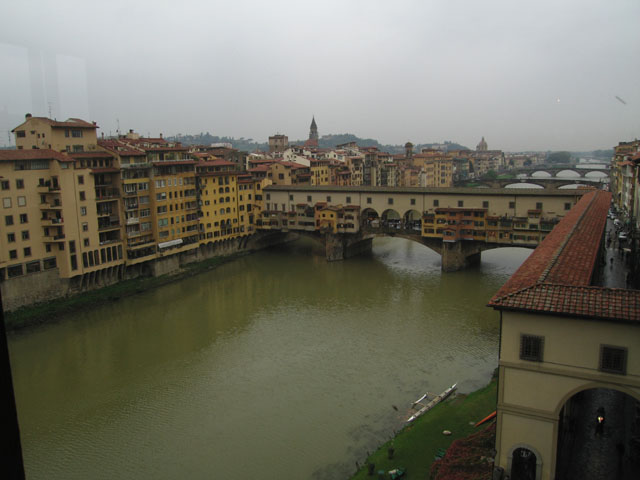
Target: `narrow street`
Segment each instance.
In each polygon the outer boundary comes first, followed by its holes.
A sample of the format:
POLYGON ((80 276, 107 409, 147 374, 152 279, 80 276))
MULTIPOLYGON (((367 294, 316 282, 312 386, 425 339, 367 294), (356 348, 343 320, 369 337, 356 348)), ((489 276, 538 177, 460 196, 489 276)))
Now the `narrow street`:
POLYGON ((627 283, 628 274, 630 270, 628 262, 630 261, 630 253, 624 250, 628 247, 627 241, 620 241, 612 219, 607 219, 606 264, 602 273, 601 286, 615 288, 632 288, 632 285, 627 283))

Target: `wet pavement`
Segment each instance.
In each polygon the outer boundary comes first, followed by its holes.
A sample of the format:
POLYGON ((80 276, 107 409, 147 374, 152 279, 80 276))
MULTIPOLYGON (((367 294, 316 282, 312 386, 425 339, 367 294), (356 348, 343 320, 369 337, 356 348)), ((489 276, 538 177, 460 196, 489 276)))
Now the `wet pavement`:
POLYGON ((564 433, 559 450, 558 466, 556 480, 596 480, 605 479, 634 480, 638 478, 637 454, 632 450, 633 443, 632 438, 636 403, 633 398, 621 392, 607 389, 594 389, 581 392, 571 399, 567 407, 572 412, 563 426, 564 433), (604 409, 602 429, 597 428, 598 423, 597 419, 600 409, 604 409))
POLYGON ((606 259, 606 264, 603 269, 600 286, 615 288, 634 288, 629 273, 631 271, 630 267, 631 257, 629 240, 621 241, 618 238, 618 232, 614 225, 613 220, 607 218, 606 259))

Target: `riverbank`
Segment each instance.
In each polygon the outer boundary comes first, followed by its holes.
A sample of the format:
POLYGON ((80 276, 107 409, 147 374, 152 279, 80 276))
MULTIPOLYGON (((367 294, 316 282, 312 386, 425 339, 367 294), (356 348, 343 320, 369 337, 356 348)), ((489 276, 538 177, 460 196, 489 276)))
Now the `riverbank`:
POLYGON ((115 284, 98 289, 80 293, 67 297, 23 307, 11 312, 4 312, 5 327, 7 331, 13 331, 34 326, 46 322, 53 321, 62 316, 70 314, 144 292, 186 278, 211 270, 252 252, 240 252, 229 255, 216 257, 184 265, 180 271, 156 277, 139 277, 134 279, 124 280, 115 284))
POLYGON ((367 458, 365 464, 352 476, 350 480, 366 480, 372 478, 368 474, 368 464, 374 463, 374 473, 382 470, 386 472, 395 468, 404 467, 407 472, 406 479, 427 479, 434 459, 438 452, 449 447, 456 439, 463 438, 479 430, 473 425, 496 409, 497 389, 497 381, 495 377, 487 386, 468 395, 458 395, 438 405, 403 429, 391 440, 384 444, 367 458), (447 429, 453 433, 448 437, 441 433, 447 429), (390 446, 394 450, 392 459, 388 459, 390 446))

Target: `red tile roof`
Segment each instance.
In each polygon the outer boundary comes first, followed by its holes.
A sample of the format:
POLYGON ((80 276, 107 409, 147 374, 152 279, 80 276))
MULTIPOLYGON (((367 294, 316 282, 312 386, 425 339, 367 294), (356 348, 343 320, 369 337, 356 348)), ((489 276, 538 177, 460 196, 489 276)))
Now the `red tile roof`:
POLYGON ((146 156, 146 153, 129 145, 114 139, 102 139, 98 141, 98 145, 106 150, 107 150, 122 156, 146 156))
POLYGON ((512 310, 621 321, 640 321, 640 291, 597 287, 591 286, 592 277, 596 268, 606 224, 607 213, 611 199, 610 192, 594 191, 584 195, 489 302, 489 306, 502 310, 512 310))
POLYGON ((12 132, 13 132, 25 124, 30 120, 38 120, 48 124, 52 127, 67 128, 91 128, 96 129, 99 127, 94 123, 87 122, 81 119, 75 118, 70 118, 65 121, 58 121, 50 119, 46 117, 28 117, 26 121, 21 124, 13 129, 12 132))
MULTIPOLYGON (((636 290, 631 290, 595 287, 539 283, 503 297, 499 299, 498 305, 492 304, 497 309, 528 311, 533 313, 556 314, 564 316, 576 316, 584 318, 589 318, 633 322, 640 322, 640 292, 636 290)), ((495 296, 492 302, 496 301, 495 296)))

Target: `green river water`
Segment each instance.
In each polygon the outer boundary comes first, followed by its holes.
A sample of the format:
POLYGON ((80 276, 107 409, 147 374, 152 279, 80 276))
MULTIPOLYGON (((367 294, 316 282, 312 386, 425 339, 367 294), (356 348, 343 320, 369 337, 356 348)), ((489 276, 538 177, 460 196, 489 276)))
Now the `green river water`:
POLYGON ((498 363, 499 314, 484 305, 532 251, 510 247, 483 253, 481 266, 458 273, 441 274, 439 255, 418 244, 400 239, 376 239, 372 254, 331 264, 314 253, 312 244, 300 242, 245 256, 209 272, 9 336, 9 342, 27 479, 339 479, 348 477, 367 455, 400 428, 411 403, 426 391, 439 392, 456 381, 464 394, 486 385, 498 363))

